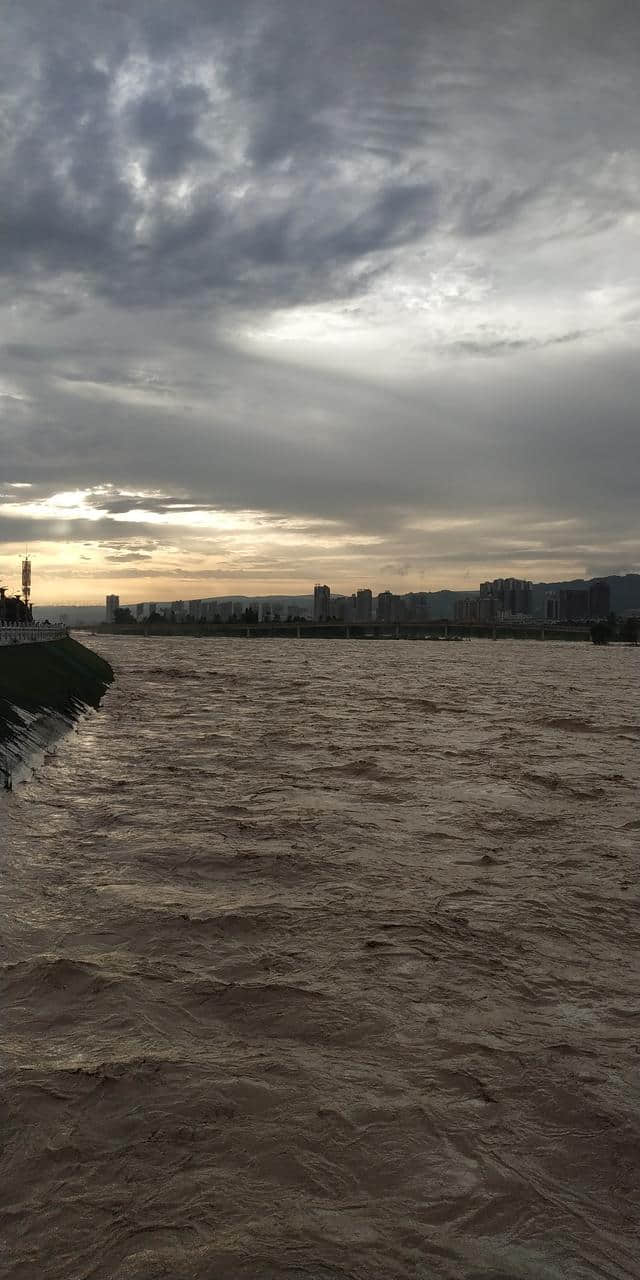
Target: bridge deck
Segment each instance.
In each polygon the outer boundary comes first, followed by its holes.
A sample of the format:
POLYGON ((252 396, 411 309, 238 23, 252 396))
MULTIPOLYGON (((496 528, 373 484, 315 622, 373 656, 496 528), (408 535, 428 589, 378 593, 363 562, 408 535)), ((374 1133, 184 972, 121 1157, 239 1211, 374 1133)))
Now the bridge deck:
POLYGON ((491 638, 582 640, 590 640, 590 627, 571 624, 551 624, 540 621, 527 624, 490 623, 472 624, 439 619, 415 623, 384 624, 380 623, 304 622, 224 623, 170 623, 166 622, 117 624, 99 624, 85 629, 117 634, 134 634, 148 636, 175 635, 267 637, 327 638, 442 639, 491 638))

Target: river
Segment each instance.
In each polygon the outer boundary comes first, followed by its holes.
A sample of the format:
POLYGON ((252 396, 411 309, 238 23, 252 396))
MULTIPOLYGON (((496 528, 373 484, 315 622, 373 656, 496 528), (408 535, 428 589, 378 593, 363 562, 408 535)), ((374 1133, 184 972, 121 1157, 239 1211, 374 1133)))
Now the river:
POLYGON ((504 1280, 581 1280, 640 1277, 640 807, 640 649, 532 642, 295 641, 95 636, 86 641, 112 663, 118 677, 99 710, 51 747, 28 780, 0 799, 4 923, 1 954, 3 1274, 13 1280, 504 1280))

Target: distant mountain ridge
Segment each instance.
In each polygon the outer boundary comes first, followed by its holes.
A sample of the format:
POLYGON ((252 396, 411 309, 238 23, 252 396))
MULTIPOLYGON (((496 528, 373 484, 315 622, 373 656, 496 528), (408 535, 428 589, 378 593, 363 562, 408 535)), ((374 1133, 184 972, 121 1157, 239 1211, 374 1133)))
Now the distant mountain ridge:
MULTIPOLYGON (((597 580, 606 581, 610 586, 612 611, 618 615, 629 609, 640 608, 640 574, 630 573, 625 575, 601 575, 597 577, 538 583, 533 584, 533 609, 536 616, 544 616, 544 592, 569 588, 580 589, 597 580)), ((105 604, 81 605, 49 605, 34 605, 34 616, 38 621, 48 617, 51 622, 62 616, 70 626, 103 621, 105 614, 105 604)), ((297 605, 309 609, 313 601, 313 594, 299 595, 274 594, 262 596, 248 596, 235 593, 201 598, 202 600, 217 599, 221 601, 236 601, 244 606, 253 601, 273 603, 277 602, 286 607, 297 605)), ((453 618, 456 600, 479 594, 478 589, 454 590, 445 589, 427 592, 432 617, 453 618)), ((160 602, 164 608, 171 602, 160 602)))

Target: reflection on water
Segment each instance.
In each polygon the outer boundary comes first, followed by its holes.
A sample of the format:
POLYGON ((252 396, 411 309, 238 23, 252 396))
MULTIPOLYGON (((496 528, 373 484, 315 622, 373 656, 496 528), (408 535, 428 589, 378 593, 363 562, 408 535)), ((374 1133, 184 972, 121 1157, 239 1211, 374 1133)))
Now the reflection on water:
POLYGON ((4 1221, 6 1276, 55 1280, 212 1280, 219 1277, 568 1278, 637 1276, 639 1171, 638 758, 640 737, 638 650, 521 642, 426 645, 421 643, 100 637, 91 641, 119 673, 99 713, 57 744, 29 782, 1 800, 5 929, 2 941, 4 1186, 10 1189, 4 1221))

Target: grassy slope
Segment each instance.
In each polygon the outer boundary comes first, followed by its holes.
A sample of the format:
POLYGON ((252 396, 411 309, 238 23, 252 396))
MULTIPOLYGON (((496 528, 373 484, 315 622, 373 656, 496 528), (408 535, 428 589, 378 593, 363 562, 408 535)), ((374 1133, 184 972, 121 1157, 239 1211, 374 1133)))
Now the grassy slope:
POLYGON ((97 707, 108 685, 113 679, 113 671, 107 662, 72 638, 33 644, 0 647, 0 741, 11 736, 11 726, 16 724, 16 718, 10 704, 35 712, 53 709, 71 715, 78 702, 97 707))

